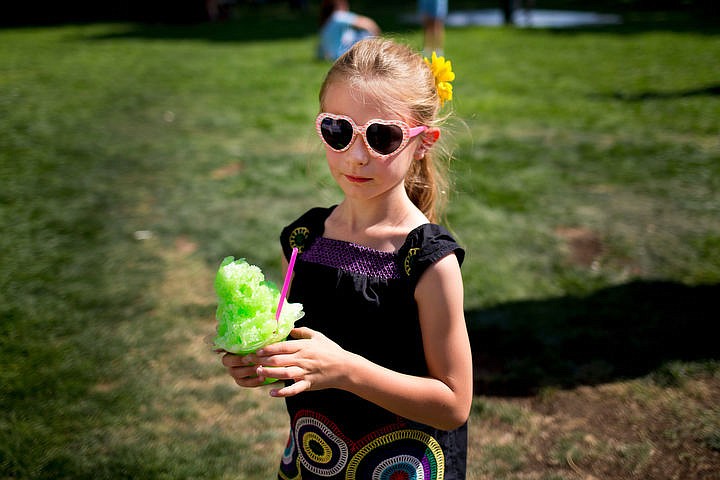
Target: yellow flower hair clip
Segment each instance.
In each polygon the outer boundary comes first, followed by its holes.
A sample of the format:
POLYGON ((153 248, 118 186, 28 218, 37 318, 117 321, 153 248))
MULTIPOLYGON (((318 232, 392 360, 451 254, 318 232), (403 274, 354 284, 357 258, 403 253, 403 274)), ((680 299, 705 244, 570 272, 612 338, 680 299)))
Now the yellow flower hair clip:
POLYGON ((441 106, 447 101, 452 100, 452 87, 451 83, 455 78, 455 74, 452 70, 452 66, 450 60, 446 61, 444 56, 437 57, 436 52, 432 52, 431 60, 424 58, 425 63, 430 67, 433 74, 441 106))

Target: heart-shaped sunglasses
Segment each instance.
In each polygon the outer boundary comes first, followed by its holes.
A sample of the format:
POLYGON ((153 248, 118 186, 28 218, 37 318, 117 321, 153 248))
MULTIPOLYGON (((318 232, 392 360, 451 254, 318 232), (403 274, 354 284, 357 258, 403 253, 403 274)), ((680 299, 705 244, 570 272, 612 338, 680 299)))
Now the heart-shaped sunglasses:
POLYGON ((369 152, 380 159, 384 159, 399 151, 406 146, 410 139, 427 130, 427 126, 409 127, 404 121, 396 120, 373 119, 361 126, 357 126, 351 117, 322 112, 316 117, 316 129, 324 144, 336 152, 344 152, 351 146, 357 135, 361 135, 369 152))

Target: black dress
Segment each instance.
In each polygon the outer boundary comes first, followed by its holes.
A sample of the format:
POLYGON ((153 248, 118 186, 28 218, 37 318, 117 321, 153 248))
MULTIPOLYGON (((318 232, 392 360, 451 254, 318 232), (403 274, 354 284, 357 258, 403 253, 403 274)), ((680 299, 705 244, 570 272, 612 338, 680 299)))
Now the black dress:
MULTIPOLYGON (((411 231, 398 252, 383 252, 352 243, 323 237, 325 221, 335 207, 311 209, 282 231, 281 242, 285 256, 289 259, 293 246, 299 249, 289 301, 302 303, 306 314, 295 326, 305 326, 321 332, 344 348, 384 367, 414 376, 427 376, 428 371, 425 360, 414 292, 418 280, 427 267, 453 252, 461 264, 465 252, 442 226, 426 223, 411 231)), ((280 465, 278 478, 289 479, 301 478, 366 479, 414 478, 455 480, 465 478, 467 443, 467 424, 451 431, 444 431, 403 418, 346 391, 333 389, 305 392, 285 399, 291 422, 290 436, 280 465)))

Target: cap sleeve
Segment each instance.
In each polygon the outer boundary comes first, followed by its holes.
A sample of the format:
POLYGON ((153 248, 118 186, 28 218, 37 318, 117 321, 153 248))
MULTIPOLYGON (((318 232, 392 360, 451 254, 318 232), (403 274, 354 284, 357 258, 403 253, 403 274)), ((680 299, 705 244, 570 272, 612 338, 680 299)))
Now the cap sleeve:
POLYGON ((298 248, 298 252, 301 253, 305 251, 316 237, 321 236, 324 232, 324 221, 332 211, 334 207, 327 208, 317 207, 309 210, 296 220, 281 230, 280 241, 285 258, 289 260, 293 248, 298 248))
POLYGON ((403 272, 414 286, 428 267, 452 253, 456 255, 459 264, 462 265, 465 255, 465 251, 444 227, 434 224, 426 224, 417 228, 410 233, 403 247, 400 252, 403 263, 403 272))

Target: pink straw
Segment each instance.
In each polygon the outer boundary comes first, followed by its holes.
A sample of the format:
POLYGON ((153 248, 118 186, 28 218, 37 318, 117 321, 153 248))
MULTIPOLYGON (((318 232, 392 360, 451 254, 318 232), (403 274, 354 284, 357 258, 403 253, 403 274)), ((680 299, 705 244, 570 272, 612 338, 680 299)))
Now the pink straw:
POLYGON ((276 312, 276 322, 279 322, 281 311, 289 288, 296 259, 298 252, 298 248, 293 248, 291 256, 286 273, 280 297, 278 306, 276 312))

